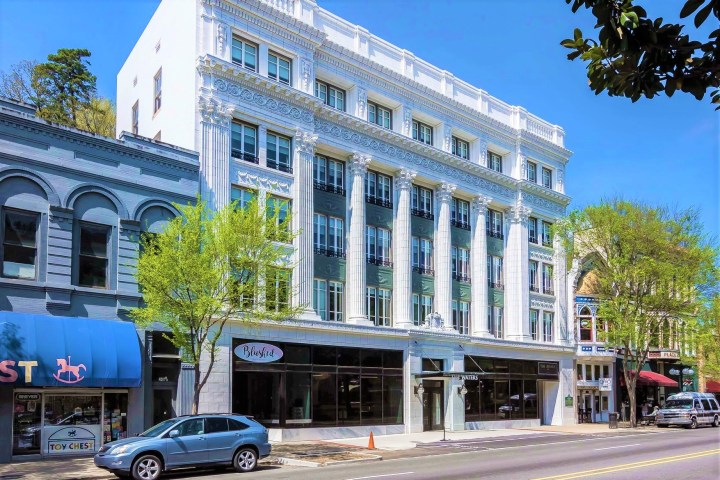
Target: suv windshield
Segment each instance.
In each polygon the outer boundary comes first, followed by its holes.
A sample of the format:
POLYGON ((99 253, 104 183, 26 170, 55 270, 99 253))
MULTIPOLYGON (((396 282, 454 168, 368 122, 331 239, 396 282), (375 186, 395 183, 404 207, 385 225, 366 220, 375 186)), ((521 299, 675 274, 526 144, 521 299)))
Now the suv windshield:
POLYGON ((664 408, 671 409, 691 409, 693 404, 691 399, 670 399, 665 403, 664 408))
POLYGON ((144 432, 139 435, 145 437, 157 437, 162 433, 169 427, 174 424, 178 422, 177 418, 169 419, 162 422, 152 427, 144 432))

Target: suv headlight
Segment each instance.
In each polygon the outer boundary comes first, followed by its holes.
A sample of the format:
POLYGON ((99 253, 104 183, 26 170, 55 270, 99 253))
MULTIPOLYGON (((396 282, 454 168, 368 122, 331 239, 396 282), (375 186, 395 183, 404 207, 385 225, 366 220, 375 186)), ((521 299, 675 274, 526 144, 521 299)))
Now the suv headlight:
POLYGON ((107 453, 110 455, 114 455, 123 454, 130 450, 131 450, 132 446, 131 444, 124 444, 126 445, 122 445, 114 447, 107 453))

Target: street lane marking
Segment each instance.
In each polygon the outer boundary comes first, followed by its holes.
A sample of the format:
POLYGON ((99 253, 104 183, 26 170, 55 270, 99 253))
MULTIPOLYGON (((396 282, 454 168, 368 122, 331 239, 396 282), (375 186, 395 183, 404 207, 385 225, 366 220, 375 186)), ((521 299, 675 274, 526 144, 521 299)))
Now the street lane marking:
POLYGON ((640 444, 628 444, 630 445, 626 445, 607 447, 593 449, 596 451, 606 450, 611 449, 623 448, 637 446, 642 445, 640 444))
POLYGON ((680 461, 698 458, 711 455, 716 455, 720 454, 720 449, 716 449, 695 453, 662 458, 631 463, 589 470, 570 473, 547 477, 537 478, 533 480, 568 480, 616 472, 626 470, 680 461))
POLYGON ((350 479, 346 479, 349 480, 359 480, 370 479, 387 477, 405 475, 412 474, 415 472, 403 472, 399 473, 385 474, 369 476, 357 477, 350 479))

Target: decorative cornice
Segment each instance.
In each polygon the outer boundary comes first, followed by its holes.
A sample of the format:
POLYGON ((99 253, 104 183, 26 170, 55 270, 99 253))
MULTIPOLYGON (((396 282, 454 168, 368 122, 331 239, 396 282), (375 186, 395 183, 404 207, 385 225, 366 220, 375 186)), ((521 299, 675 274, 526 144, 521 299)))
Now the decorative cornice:
POLYGON ((451 201, 453 193, 456 189, 456 185, 443 182, 437 187, 435 192, 438 203, 448 203, 451 201))
POLYGON ((354 176, 358 175, 363 176, 366 174, 368 165, 372 161, 370 156, 354 152, 349 156, 347 164, 350 174, 354 176))
POLYGON ((416 176, 416 172, 405 168, 403 168, 395 173, 395 186, 397 190, 410 190, 412 187, 413 181, 416 176))
POLYGON ((527 203, 547 210, 556 214, 565 215, 565 205, 569 204, 570 199, 562 195, 562 200, 560 204, 527 192, 524 187, 529 184, 526 182, 521 186, 523 190, 523 198, 527 203))
POLYGON ((315 147, 318 137, 318 135, 313 133, 304 131, 300 129, 296 129, 294 140, 294 144, 295 148, 299 153, 303 153, 313 155, 315 147))

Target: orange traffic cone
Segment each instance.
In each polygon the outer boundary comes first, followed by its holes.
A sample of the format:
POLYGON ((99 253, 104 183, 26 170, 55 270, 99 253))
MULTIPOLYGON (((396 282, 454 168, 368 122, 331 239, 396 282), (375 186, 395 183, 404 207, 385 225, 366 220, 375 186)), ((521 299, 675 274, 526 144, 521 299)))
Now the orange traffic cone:
POLYGON ((372 450, 375 449, 373 433, 372 434, 372 430, 369 437, 368 449, 372 450))

